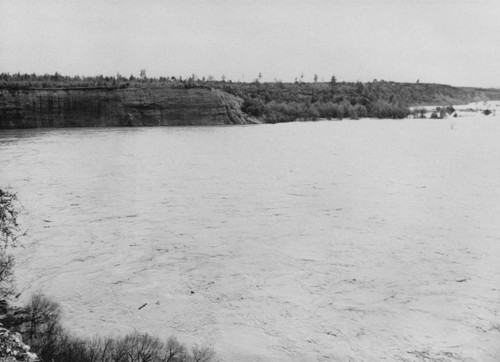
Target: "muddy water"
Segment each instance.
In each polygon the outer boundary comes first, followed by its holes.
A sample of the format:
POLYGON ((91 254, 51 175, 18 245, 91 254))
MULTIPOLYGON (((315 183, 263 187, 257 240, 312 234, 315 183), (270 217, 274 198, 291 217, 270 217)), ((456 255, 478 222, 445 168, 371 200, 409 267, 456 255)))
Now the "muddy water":
POLYGON ((23 204, 22 224, 30 233, 17 253, 19 289, 26 295, 40 289, 63 304, 66 325, 78 334, 125 333, 135 329, 166 336, 174 334, 182 341, 212 346, 225 361, 382 361, 497 361, 500 357, 500 117, 470 117, 451 120, 371 120, 282 124, 242 127, 20 130, 0 132, 0 187, 11 186, 23 204))

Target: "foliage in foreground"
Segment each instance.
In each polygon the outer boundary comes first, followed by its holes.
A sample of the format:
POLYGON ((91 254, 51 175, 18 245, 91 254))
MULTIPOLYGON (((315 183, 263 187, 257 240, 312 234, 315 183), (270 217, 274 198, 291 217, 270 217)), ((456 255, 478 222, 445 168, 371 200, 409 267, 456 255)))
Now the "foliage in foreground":
POLYGON ((23 235, 20 231, 19 225, 17 221, 18 212, 17 203, 17 196, 13 193, 0 189, 0 319, 2 323, 0 323, 0 361, 33 361, 37 360, 36 354, 30 352, 30 347, 22 342, 21 334, 13 333, 2 326, 6 319, 15 320, 15 316, 11 315, 12 309, 9 304, 11 297, 15 294, 14 279, 14 257, 9 252, 10 248, 17 246, 19 237, 23 235))
POLYGON ((30 347, 22 342, 19 334, 10 332, 9 330, 2 327, 0 327, 0 361, 18 361, 31 362, 39 360, 38 359, 35 353, 30 352, 30 347))
POLYGON ((5 311, 7 304, 7 300, 15 293, 13 272, 14 264, 14 257, 9 252, 10 248, 17 246, 18 238, 22 236, 19 225, 17 221, 18 212, 17 203, 17 196, 13 193, 0 189, 0 312, 5 311))
POLYGON ((23 310, 24 322, 19 328, 24 340, 43 361, 64 362, 70 361, 81 362, 213 362, 217 359, 215 353, 211 348, 201 348, 196 346, 191 349, 180 343, 174 338, 170 338, 165 341, 151 335, 135 332, 122 337, 109 336, 105 337, 83 338, 72 335, 60 325, 61 311, 59 305, 49 298, 41 294, 35 294, 23 310))
POLYGON ((105 337, 83 338, 73 335, 61 326, 61 309, 58 303, 40 293, 33 295, 25 307, 14 307, 9 303, 14 292, 13 275, 14 258, 7 253, 9 247, 17 245, 18 238, 22 235, 17 220, 18 213, 16 205, 17 199, 15 194, 0 189, 0 361, 35 361, 38 357, 42 361, 55 362, 216 362, 215 352, 210 348, 194 346, 191 350, 173 338, 163 341, 156 337, 136 332, 122 337, 109 336, 105 337))

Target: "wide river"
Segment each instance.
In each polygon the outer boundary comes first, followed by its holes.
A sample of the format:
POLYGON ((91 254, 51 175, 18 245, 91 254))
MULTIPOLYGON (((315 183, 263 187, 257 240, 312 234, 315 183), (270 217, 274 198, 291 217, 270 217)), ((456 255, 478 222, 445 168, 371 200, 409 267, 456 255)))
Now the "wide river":
POLYGON ((500 361, 500 115, 440 120, 364 120, 225 127, 0 130, 0 187, 16 192, 22 205, 21 226, 29 232, 17 250, 17 284, 24 300, 40 289, 63 306, 65 326, 79 335, 122 334, 137 330, 213 347, 223 361, 500 361))

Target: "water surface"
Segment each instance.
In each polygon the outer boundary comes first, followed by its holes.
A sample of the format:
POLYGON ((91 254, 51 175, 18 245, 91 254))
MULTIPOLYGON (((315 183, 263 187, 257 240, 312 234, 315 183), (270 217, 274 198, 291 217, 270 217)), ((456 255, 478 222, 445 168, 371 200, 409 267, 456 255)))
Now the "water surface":
POLYGON ((67 129, 0 131, 0 184, 16 191, 23 206, 22 225, 29 230, 23 248, 17 250, 19 287, 25 294, 41 289, 63 305, 66 326, 80 334, 126 333, 135 329, 165 336, 173 334, 183 341, 212 346, 226 361, 391 360, 419 361, 425 358, 442 361, 498 361, 500 330, 500 202, 500 118, 472 117, 450 120, 370 120, 231 127, 67 129))

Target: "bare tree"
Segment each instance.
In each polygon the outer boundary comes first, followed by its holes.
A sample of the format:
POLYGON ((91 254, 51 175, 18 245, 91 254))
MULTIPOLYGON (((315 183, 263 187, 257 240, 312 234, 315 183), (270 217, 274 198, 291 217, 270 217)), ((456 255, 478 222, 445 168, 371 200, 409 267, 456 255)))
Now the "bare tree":
POLYGON ((195 362, 209 362, 214 360, 216 356, 214 350, 210 348, 206 347, 200 347, 196 346, 192 348, 192 360, 195 362))

